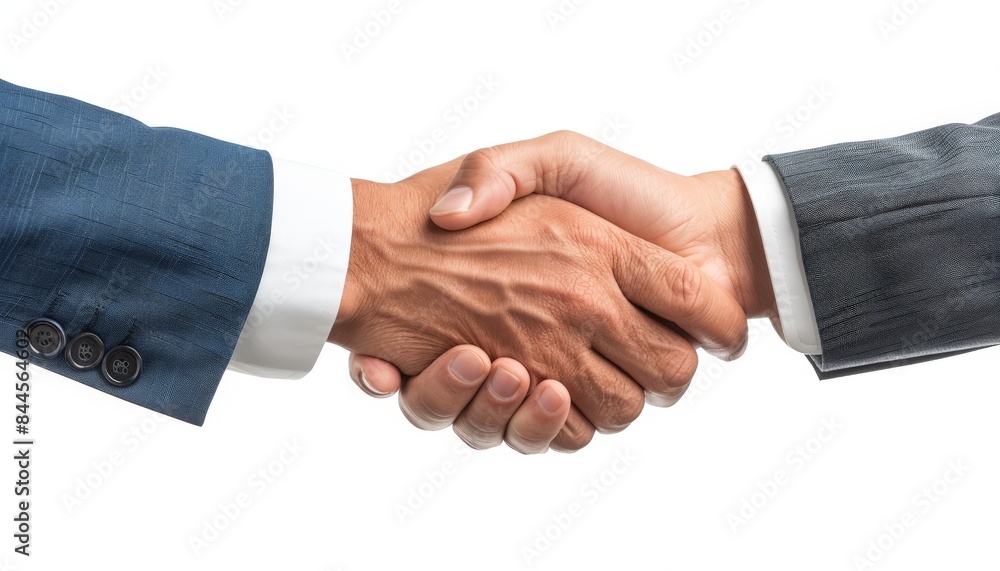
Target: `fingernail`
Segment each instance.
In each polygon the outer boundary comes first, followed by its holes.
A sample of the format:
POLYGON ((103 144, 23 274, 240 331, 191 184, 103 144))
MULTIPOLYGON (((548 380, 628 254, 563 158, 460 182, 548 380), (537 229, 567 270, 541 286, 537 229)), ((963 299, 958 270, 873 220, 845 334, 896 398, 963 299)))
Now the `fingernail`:
POLYGON ((453 359, 449 367, 452 373, 460 380, 467 383, 471 383, 481 380, 485 372, 485 367, 481 357, 470 351, 462 351, 458 356, 453 359))
POLYGON ((471 188, 466 186, 457 186, 448 191, 445 195, 440 198, 430 210, 430 214, 436 216, 441 216, 468 212, 472 202, 473 196, 473 192, 471 188))
POLYGON ((550 414, 557 412, 562 405, 563 399, 561 395, 555 390, 545 386, 538 398, 538 404, 544 411, 550 414))
POLYGON ((360 369, 360 379, 364 387, 372 394, 376 396, 383 397, 389 394, 376 389, 372 384, 365 373, 364 369, 360 369))
POLYGON ((520 380, 514 375, 508 371, 502 368, 498 368, 490 382, 489 388, 492 393, 500 399, 505 400, 509 399, 517 393, 520 387, 520 380))

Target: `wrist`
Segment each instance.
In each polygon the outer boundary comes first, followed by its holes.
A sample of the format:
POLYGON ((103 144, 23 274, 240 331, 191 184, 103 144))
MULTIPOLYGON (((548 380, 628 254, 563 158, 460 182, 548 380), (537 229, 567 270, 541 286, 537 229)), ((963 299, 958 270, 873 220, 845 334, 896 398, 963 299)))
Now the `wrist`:
POLYGON ((362 328, 362 318, 366 313, 365 306, 372 297, 371 287, 372 281, 366 274, 365 268, 370 266, 369 260, 375 233, 370 214, 372 194, 377 191, 378 183, 357 179, 351 179, 353 207, 351 248, 345 285, 337 317, 328 337, 329 342, 350 349, 362 328))
POLYGON ((720 246, 728 264, 735 295, 749 318, 777 317, 777 306, 757 218, 747 187, 740 173, 734 168, 702 175, 713 182, 720 195, 720 246))

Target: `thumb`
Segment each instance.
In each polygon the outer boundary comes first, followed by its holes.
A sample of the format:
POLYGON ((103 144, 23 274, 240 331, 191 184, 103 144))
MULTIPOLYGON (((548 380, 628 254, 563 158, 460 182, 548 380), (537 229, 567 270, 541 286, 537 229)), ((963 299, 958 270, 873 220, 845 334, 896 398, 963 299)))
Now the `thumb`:
POLYGON ((396 393, 401 386, 402 376, 399 370, 392 364, 374 357, 351 353, 349 360, 349 369, 351 378, 360 389, 370 396, 378 398, 385 398, 396 393))
POLYGON ((532 193, 546 194, 574 201, 571 184, 576 181, 594 155, 613 150, 600 143, 578 134, 564 131, 521 142, 502 145, 476 151, 466 156, 454 177, 430 211, 431 219, 440 227, 447 230, 461 230, 495 217, 508 207, 512 201, 532 193))

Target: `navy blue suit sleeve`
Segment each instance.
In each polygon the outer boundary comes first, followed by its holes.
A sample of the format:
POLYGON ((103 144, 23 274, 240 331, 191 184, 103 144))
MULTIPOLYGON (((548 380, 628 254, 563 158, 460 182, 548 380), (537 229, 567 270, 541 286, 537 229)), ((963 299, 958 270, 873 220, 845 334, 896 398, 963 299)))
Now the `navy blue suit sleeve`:
POLYGON ((804 265, 822 341, 823 355, 811 357, 822 377, 864 371, 925 360, 1000 343, 1000 113, 975 124, 951 124, 895 138, 843 144, 765 157, 776 168, 789 196, 797 222, 804 265))
POLYGON ((45 317, 62 324, 68 337, 85 330, 100 335, 108 349, 123 344, 137 349, 143 360, 142 376, 133 384, 121 388, 105 381, 99 370, 77 372, 62 358, 32 359, 32 366, 39 366, 120 398, 200 426, 230 359, 259 286, 269 242, 273 192, 273 168, 269 154, 177 129, 148 127, 123 115, 68 98, 19 87, 0 80, 0 350, 14 354, 16 332, 34 318, 45 317))

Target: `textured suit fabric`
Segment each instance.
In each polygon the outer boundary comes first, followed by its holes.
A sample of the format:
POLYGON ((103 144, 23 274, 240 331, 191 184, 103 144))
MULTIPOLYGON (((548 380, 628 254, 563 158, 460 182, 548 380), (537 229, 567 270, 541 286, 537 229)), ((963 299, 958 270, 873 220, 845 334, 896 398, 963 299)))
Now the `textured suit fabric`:
POLYGON ((992 345, 1000 343, 1000 113, 973 125, 951 124, 891 139, 842 144, 766 157, 779 174, 790 199, 798 226, 803 260, 822 342, 823 355, 811 357, 820 372, 869 370, 992 345))
POLYGON ((32 359, 32 366, 39 366, 126 400, 194 424, 202 424, 213 395, 231 357, 258 288, 269 244, 274 172, 269 154, 176 129, 150 128, 130 118, 72 99, 0 82, 0 349, 13 354, 16 330, 39 316, 60 322, 69 337, 86 329, 102 337, 107 348, 126 344, 138 350, 144 360, 142 375, 135 384, 122 388, 105 382, 98 369, 78 373, 60 357, 52 360, 32 359))

